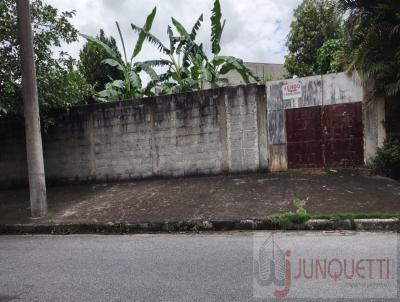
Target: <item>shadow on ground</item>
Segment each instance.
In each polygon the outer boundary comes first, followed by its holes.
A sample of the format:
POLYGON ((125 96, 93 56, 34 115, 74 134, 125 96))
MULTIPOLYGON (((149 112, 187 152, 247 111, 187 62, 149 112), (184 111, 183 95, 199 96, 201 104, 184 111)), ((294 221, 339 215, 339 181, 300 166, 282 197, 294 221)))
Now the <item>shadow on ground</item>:
POLYGON ((46 218, 33 220, 29 216, 29 201, 27 189, 7 190, 0 190, 0 224, 32 223, 134 223, 160 221, 213 220, 263 219, 268 215, 282 213, 293 210, 293 198, 301 198, 307 200, 306 208, 309 213, 351 212, 356 213, 385 212, 400 212, 400 182, 377 176, 368 176, 365 170, 350 170, 295 170, 283 173, 275 173, 220 176, 174 179, 148 180, 132 182, 101 184, 86 184, 48 187, 49 214, 46 218))

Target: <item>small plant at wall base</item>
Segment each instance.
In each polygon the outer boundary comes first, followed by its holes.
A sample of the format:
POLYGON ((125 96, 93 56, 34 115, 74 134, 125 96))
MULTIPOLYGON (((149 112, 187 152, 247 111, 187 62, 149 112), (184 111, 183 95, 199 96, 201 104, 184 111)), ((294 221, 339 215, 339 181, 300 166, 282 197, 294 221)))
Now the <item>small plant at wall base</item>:
POLYGON ((378 148, 376 155, 370 162, 368 166, 373 173, 384 175, 392 178, 400 180, 400 143, 399 139, 395 138, 388 138, 384 143, 384 145, 380 148, 378 148))

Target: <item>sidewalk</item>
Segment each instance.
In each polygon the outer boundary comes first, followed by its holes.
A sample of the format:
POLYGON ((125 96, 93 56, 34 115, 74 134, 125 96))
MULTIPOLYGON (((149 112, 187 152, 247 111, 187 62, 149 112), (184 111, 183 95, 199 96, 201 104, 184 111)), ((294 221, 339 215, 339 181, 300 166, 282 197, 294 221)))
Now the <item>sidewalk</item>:
POLYGON ((48 188, 49 216, 39 219, 30 219, 28 191, 23 189, 13 190, 0 190, 0 225, 19 224, 44 225, 59 224, 128 224, 187 221, 237 221, 247 219, 264 219, 269 215, 294 211, 293 199, 298 198, 307 200, 305 208, 311 214, 346 212, 347 213, 400 213, 400 182, 377 176, 369 176, 365 170, 294 170, 289 172, 188 178, 148 180, 120 183, 67 185, 48 188))

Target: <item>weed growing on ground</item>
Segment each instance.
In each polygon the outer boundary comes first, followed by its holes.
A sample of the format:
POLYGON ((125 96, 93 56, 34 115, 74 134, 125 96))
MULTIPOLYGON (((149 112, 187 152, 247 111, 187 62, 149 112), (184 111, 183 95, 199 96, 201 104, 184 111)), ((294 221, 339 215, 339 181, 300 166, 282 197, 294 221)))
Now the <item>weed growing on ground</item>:
POLYGON ((279 225, 282 229, 286 229, 288 228, 290 224, 300 224, 305 222, 310 219, 310 215, 307 212, 305 208, 306 202, 305 200, 298 198, 293 199, 293 204, 296 209, 296 211, 294 212, 290 212, 279 215, 275 215, 270 217, 271 218, 273 222, 278 223, 279 225))

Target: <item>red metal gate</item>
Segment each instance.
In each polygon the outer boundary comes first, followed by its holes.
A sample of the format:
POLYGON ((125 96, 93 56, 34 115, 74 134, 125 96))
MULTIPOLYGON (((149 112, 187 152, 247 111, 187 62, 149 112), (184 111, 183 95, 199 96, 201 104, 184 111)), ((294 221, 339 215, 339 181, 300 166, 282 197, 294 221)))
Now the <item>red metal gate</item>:
POLYGON ((287 149, 288 153, 288 168, 315 167, 345 165, 357 165, 363 163, 363 136, 362 113, 362 102, 351 103, 291 109, 286 110, 287 149))
POLYGON ((286 109, 286 122, 287 144, 288 164, 289 168, 312 167, 319 167, 323 164, 322 159, 321 138, 322 140, 321 117, 321 109, 320 105, 315 107, 311 107, 291 109, 286 109))

